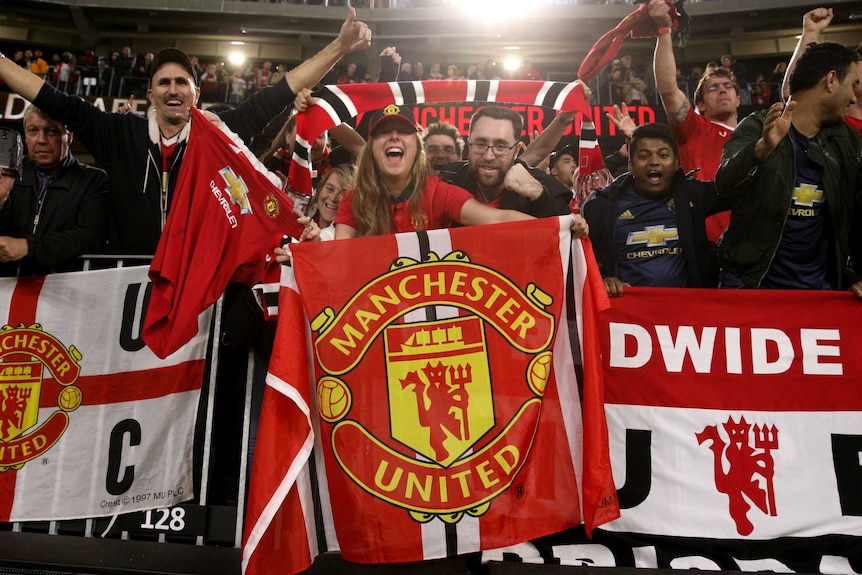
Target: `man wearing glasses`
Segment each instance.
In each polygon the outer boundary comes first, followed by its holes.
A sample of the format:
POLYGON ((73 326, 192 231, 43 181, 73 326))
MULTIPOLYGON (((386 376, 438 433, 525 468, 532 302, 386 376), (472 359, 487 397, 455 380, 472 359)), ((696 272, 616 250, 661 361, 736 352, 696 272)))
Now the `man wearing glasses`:
POLYGON ((438 177, 442 168, 447 164, 462 160, 464 143, 459 134, 456 126, 446 122, 440 122, 427 125, 423 139, 429 169, 438 177))
POLYGON ((501 209, 512 209, 537 217, 548 217, 570 213, 569 203, 572 197, 572 191, 552 177, 541 170, 531 167, 518 157, 526 147, 520 139, 523 128, 523 120, 519 114, 508 108, 493 106, 487 106, 480 109, 473 115, 467 144, 468 150, 468 160, 447 165, 440 170, 440 177, 445 181, 468 190, 479 202, 501 209))

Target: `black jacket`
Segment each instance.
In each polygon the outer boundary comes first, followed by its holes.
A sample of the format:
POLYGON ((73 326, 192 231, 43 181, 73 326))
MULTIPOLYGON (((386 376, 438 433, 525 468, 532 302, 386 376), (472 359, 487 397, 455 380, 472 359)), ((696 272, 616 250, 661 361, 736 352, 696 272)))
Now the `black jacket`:
MULTIPOLYGON (((500 209, 512 209, 538 218, 570 214, 569 202, 572 198, 572 191, 553 177, 539 169, 531 167, 521 160, 516 160, 528 168, 532 176, 542 183, 544 190, 541 196, 535 200, 530 200, 514 192, 506 190, 499 206, 500 209)), ((467 160, 449 163, 441 169, 439 177, 446 182, 468 190, 474 197, 478 195, 477 182, 470 172, 467 160)))
POLYGON ((0 212, 0 235, 27 239, 28 255, 20 261, 0 264, 0 275, 5 276, 46 274, 55 271, 67 271, 82 268, 78 256, 84 254, 104 253, 107 234, 107 201, 108 179, 103 170, 81 164, 70 156, 47 186, 40 209, 38 198, 38 181, 35 168, 28 157, 23 158, 22 177, 15 184, 0 212))
MULTIPOLYGON (((722 196, 727 197, 733 208, 730 224, 718 242, 720 259, 724 268, 740 277, 747 287, 758 287, 768 272, 783 235, 796 181, 796 154, 791 134, 786 134, 766 160, 758 160, 753 149, 762 135, 767 109, 751 114, 740 122, 723 149, 721 163, 716 174, 716 184, 722 196)), ((843 123, 824 127, 811 140, 806 153, 809 160, 823 169, 823 187, 826 202, 829 207, 827 276, 834 289, 846 289, 862 277, 862 235, 858 226, 862 215, 862 144, 856 130, 843 123), (845 265, 848 249, 854 260, 853 267, 845 265)))
MULTIPOLYGON (((132 114, 108 113, 77 97, 60 92, 45 83, 33 103, 53 118, 64 123, 93 156, 100 167, 104 168, 110 178, 110 227, 109 248, 112 253, 130 255, 151 255, 155 253, 162 227, 161 185, 162 173, 162 158, 158 128, 154 118, 132 114)), ((218 116, 246 143, 286 106, 292 104, 295 97, 285 80, 274 86, 260 90, 234 109, 221 112, 218 116)), ((169 207, 186 143, 181 135, 168 174, 168 203, 169 207)))
MULTIPOLYGON (((714 244, 708 241, 705 228, 705 221, 708 216, 727 209, 726 202, 720 199, 713 182, 703 182, 685 176, 681 169, 674 176, 671 191, 675 207, 679 239, 688 272, 688 287, 712 288, 718 286, 718 267, 714 244)), ((625 173, 603 189, 592 193, 582 206, 580 212, 590 226, 590 237, 596 258, 603 277, 617 277, 617 256, 615 246, 615 223, 619 213, 617 201, 622 192, 634 185, 634 177, 629 173, 625 173)))

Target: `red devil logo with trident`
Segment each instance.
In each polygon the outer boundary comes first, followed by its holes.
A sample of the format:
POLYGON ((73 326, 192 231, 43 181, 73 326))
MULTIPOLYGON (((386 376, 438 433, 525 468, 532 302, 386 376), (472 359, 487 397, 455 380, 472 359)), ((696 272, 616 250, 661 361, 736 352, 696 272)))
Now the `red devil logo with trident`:
POLYGON ((754 445, 750 446, 750 432, 752 427, 742 416, 737 424, 730 416, 723 426, 730 440, 725 444, 715 425, 708 426, 696 435, 699 445, 711 440, 710 448, 714 456, 714 466, 715 484, 718 491, 727 495, 729 500, 729 512, 735 523, 739 535, 749 535, 753 530, 753 525, 746 515, 752 506, 748 502, 754 503, 762 512, 771 516, 777 516, 773 486, 774 462, 771 451, 778 448, 778 431, 775 426, 753 425, 754 445), (726 459, 728 466, 725 472, 722 455, 726 459), (760 476, 763 480, 763 487, 756 477, 760 476), (756 454, 755 449, 763 450, 756 454))

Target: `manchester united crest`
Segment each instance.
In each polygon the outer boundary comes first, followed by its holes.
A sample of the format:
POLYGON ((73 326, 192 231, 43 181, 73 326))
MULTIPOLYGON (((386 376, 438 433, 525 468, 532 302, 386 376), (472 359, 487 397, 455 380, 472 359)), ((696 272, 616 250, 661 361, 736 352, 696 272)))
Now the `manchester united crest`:
POLYGON ((452 252, 441 259, 433 253, 423 262, 400 257, 387 272, 363 285, 340 311, 326 307, 311 321, 317 362, 322 374, 317 381, 317 409, 328 428, 334 457, 345 474, 366 493, 402 508, 416 521, 425 522, 435 518, 456 523, 466 514, 477 516, 486 513, 496 496, 508 490, 529 457, 538 422, 543 394, 550 377, 551 348, 555 329, 553 315, 546 310, 553 301, 535 282, 521 288, 493 269, 472 262, 464 252, 452 252), (458 310, 451 318, 405 321, 405 314, 429 305, 458 310), (517 382, 519 393, 495 397, 495 376, 517 382), (493 355, 517 356, 521 374, 503 373, 506 363, 493 355), (502 344, 496 351, 489 349, 488 331, 502 344), (388 419, 388 426, 382 426, 376 413, 388 419))
POLYGON ((19 469, 27 462, 41 456, 55 444, 66 430, 69 420, 68 413, 80 407, 83 397, 80 388, 74 385, 80 373, 81 353, 73 346, 65 347, 57 338, 47 333, 37 323, 25 328, 23 324, 16 327, 6 325, 0 328, 0 471, 19 469), (40 423, 40 404, 56 402, 57 409, 40 423))

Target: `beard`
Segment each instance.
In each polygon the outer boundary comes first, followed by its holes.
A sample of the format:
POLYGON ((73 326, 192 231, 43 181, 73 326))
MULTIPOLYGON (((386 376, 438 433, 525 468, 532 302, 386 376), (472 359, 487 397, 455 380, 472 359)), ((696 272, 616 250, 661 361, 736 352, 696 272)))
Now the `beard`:
POLYGON ((473 175, 480 186, 485 187, 496 187, 502 185, 505 177, 504 171, 499 166, 477 166, 472 170, 473 175), (484 168, 493 169, 493 172, 485 172, 479 169, 484 168))

